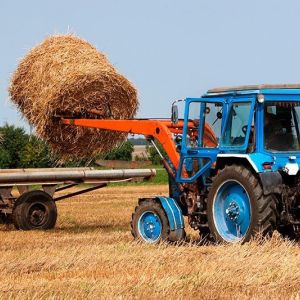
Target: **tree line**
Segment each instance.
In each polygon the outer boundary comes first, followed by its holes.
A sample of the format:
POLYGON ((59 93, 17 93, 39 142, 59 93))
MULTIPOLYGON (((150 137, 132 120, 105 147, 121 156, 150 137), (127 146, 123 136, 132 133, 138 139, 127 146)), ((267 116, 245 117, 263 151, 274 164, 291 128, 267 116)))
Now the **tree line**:
MULTIPOLYGON (((58 155, 52 153, 46 143, 34 135, 26 133, 26 131, 22 128, 6 124, 0 128, 0 169, 24 168, 69 167, 94 166, 97 159, 122 160, 130 161, 132 158, 134 149, 133 142, 128 140, 123 142, 119 147, 104 155, 99 155, 98 157, 76 160, 62 161, 58 155)), ((153 164, 160 164, 160 159, 153 147, 148 145, 146 147, 149 158, 153 164)), ((140 140, 138 144, 142 144, 144 142, 140 140)))
POLYGON ((26 133, 26 131, 22 128, 6 124, 0 128, 0 168, 4 169, 17 168, 35 168, 58 167, 77 167, 91 165, 89 166, 95 165, 95 161, 98 159, 109 159, 132 160, 133 144, 125 140, 119 147, 104 155, 100 155, 92 159, 88 158, 77 160, 62 161, 59 155, 52 153, 46 143, 34 135, 26 133))

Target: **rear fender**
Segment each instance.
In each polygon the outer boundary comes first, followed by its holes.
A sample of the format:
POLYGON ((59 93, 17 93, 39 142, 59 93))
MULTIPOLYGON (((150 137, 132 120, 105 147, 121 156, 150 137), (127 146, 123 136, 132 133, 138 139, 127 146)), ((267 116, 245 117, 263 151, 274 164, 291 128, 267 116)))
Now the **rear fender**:
POLYGON ((218 157, 216 167, 218 169, 222 169, 226 165, 236 164, 245 166, 254 173, 258 175, 262 186, 264 195, 267 195, 273 193, 281 193, 282 186, 283 180, 282 182, 282 177, 278 171, 259 172, 254 162, 248 154, 219 154, 218 157))
POLYGON ((274 193, 280 194, 282 191, 282 177, 279 172, 275 171, 276 172, 268 172, 258 173, 260 178, 260 179, 263 189, 264 196, 269 194, 274 193))

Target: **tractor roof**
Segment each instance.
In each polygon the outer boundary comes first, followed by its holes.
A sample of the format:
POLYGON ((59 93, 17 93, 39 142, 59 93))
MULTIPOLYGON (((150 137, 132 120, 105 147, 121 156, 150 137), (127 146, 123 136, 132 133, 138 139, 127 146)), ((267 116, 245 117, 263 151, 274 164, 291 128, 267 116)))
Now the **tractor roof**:
POLYGON ((259 85, 248 85, 229 87, 219 87, 211 89, 207 91, 207 95, 222 94, 243 93, 241 94, 254 93, 260 93, 267 92, 283 94, 289 94, 294 92, 295 93, 300 94, 300 84, 261 84, 259 85))

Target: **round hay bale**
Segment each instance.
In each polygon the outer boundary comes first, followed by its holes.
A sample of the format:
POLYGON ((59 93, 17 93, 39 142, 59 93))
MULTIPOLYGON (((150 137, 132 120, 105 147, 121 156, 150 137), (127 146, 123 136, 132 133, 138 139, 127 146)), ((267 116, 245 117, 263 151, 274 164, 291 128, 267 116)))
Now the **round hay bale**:
POLYGON ((51 36, 32 49, 21 61, 11 80, 9 91, 11 99, 18 107, 22 113, 35 128, 37 135, 47 142, 52 149, 64 158, 82 158, 106 152, 119 144, 128 135, 124 133, 63 125, 59 121, 55 116, 76 116, 80 117, 126 119, 134 117, 138 107, 137 93, 132 84, 115 69, 104 55, 86 41, 72 35, 51 36))

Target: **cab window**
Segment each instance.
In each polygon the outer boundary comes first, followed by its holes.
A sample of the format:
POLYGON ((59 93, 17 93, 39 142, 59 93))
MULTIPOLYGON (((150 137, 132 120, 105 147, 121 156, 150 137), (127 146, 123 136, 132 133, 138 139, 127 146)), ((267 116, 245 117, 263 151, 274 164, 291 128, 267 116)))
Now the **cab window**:
POLYGON ((214 148, 218 145, 221 133, 222 111, 222 103, 202 102, 191 102, 189 108, 189 126, 188 132, 186 138, 186 143, 187 147, 192 148, 214 148))
POLYGON ((233 146, 235 147, 244 145, 246 139, 246 135, 249 123, 249 119, 251 111, 251 102, 242 102, 240 103, 236 103, 232 104, 230 110, 225 129, 222 138, 221 144, 226 147, 233 146))
POLYGON ((299 124, 300 116, 300 103, 295 101, 289 102, 266 102, 264 108, 264 137, 265 149, 270 151, 281 152, 286 152, 300 151, 300 128, 299 124))

